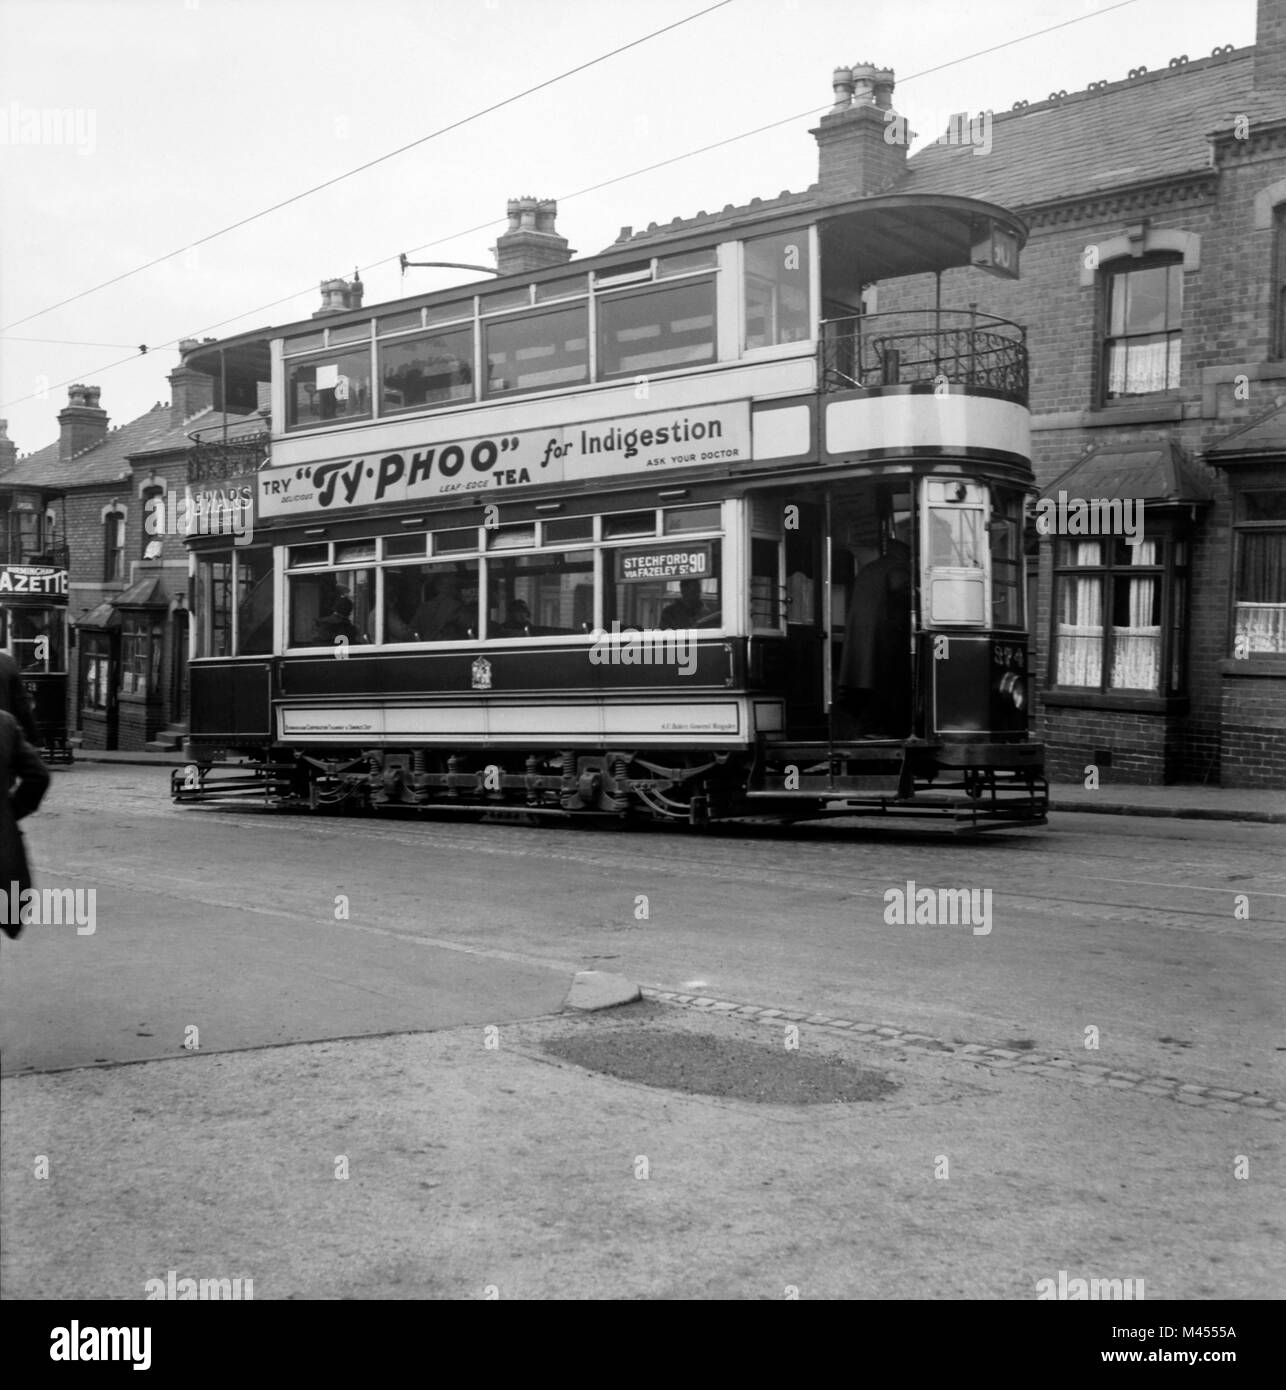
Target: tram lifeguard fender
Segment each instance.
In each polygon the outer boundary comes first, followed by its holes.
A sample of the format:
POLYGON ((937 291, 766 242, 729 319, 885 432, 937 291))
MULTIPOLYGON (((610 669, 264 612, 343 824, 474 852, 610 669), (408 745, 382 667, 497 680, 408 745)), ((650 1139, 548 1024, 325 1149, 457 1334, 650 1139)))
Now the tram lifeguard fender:
POLYGON ((575 974, 564 1007, 588 1011, 611 1007, 636 1001, 641 998, 641 990, 636 983, 621 975, 597 971, 580 971, 575 974))

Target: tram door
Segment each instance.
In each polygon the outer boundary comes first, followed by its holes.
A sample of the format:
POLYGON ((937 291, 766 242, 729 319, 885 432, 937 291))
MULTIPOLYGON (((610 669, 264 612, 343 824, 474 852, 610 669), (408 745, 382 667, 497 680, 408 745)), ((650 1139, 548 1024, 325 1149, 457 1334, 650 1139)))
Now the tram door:
POLYGON ((914 589, 912 563, 912 496, 908 479, 844 483, 831 488, 827 510, 828 557, 824 605, 827 627, 826 674, 831 736, 835 740, 905 738, 912 730, 913 702, 912 626, 914 589))
POLYGON ((825 738, 827 730, 823 612, 823 596, 825 557, 825 507, 819 503, 791 501, 792 510, 785 531, 786 619, 786 660, 783 672, 787 727, 793 738, 825 738))

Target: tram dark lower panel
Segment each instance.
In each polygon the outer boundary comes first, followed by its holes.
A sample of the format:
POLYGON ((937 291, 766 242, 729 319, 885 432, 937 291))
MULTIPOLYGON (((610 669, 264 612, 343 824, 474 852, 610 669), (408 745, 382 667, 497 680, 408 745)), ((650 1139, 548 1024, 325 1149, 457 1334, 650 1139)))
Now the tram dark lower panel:
POLYGON ((305 752, 275 748, 245 761, 220 761, 199 752, 172 779, 172 797, 178 803, 241 802, 276 808, 364 812, 404 810, 469 814, 497 819, 605 821, 640 818, 699 826, 754 818, 789 822, 852 817, 935 822, 963 832, 1042 825, 1047 820, 1048 792, 1039 744, 975 745, 966 750, 891 741, 882 743, 782 745, 733 753, 690 750, 652 753, 572 749, 516 754, 509 750, 305 752))

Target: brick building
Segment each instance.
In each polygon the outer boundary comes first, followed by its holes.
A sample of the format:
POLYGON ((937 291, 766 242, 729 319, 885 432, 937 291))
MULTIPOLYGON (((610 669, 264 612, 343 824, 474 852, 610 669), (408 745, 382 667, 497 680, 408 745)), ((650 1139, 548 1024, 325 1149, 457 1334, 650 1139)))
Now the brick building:
POLYGON ((181 366, 170 374, 171 400, 112 430, 97 385, 71 385, 67 405, 59 414, 59 441, 20 459, 8 439, 0 440, 0 526, 13 551, 28 560, 40 552, 69 568, 68 724, 74 744, 101 749, 178 745, 187 718, 188 559, 183 528, 193 490, 200 493, 203 471, 220 487, 219 468, 202 459, 201 437, 222 440, 226 422, 231 441, 253 460, 238 467, 250 474, 263 456, 254 439, 265 427, 256 414, 223 415, 214 410, 212 379, 181 366))
MULTIPOLYGON (((1120 536, 1041 536, 1033 626, 1038 654, 1038 730, 1049 745, 1051 776, 1079 779, 1089 763, 1117 781, 1286 786, 1286 109, 1286 0, 1260 0, 1256 44, 1099 84, 956 127, 891 172, 888 154, 877 172, 900 191, 968 194, 1013 208, 1031 227, 1017 282, 957 270, 942 277, 942 300, 1029 325, 1034 464, 1044 497, 1142 502, 1145 540, 1135 547, 1120 536)), ((882 287, 879 310, 896 309, 902 300, 882 287)))

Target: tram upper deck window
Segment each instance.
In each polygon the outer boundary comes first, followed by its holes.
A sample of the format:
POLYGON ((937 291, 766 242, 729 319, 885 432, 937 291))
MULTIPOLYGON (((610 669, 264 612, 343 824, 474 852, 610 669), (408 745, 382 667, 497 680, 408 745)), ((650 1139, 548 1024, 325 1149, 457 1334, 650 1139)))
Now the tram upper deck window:
POLYGON ((364 644, 373 638, 375 598, 375 571, 372 567, 346 570, 291 574, 288 581, 288 645, 292 647, 334 646, 341 643, 364 644))
POLYGON ((483 322, 487 364, 486 393, 491 396, 516 392, 549 389, 586 382, 589 378, 588 347, 588 309, 585 304, 528 315, 524 317, 483 322))
POLYGON ((601 297, 598 302, 599 376, 604 377, 671 369, 715 360, 715 286, 713 278, 700 278, 676 284, 632 290, 601 297))
POLYGON ((489 637, 507 639, 578 634, 590 631, 594 616, 594 555, 590 549, 556 554, 514 556, 488 560, 489 637))
POLYGON ((788 232, 746 240, 744 245, 745 303, 745 346, 747 350, 811 339, 809 230, 805 227, 788 232))
POLYGON ((363 345, 355 349, 329 352, 323 356, 288 362, 286 367, 288 424, 295 427, 366 416, 371 414, 371 371, 369 346, 363 345))
POLYGON ((473 398, 473 326, 467 326, 426 336, 401 337, 381 342, 379 346, 379 366, 381 382, 381 411, 389 413, 473 398))

